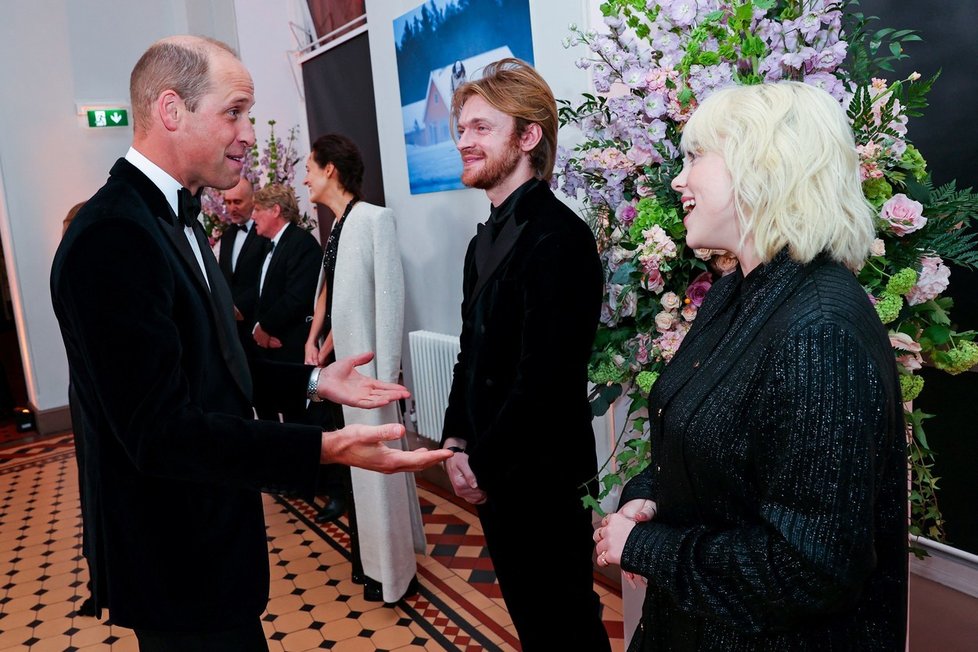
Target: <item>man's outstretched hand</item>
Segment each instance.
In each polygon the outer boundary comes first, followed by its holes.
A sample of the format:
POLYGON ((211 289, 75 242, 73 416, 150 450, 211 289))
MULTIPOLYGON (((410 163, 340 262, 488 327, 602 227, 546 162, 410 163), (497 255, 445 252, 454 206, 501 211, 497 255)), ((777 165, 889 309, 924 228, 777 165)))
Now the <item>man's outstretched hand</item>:
POLYGON ((373 358, 373 353, 367 352, 338 360, 323 369, 320 373, 318 388, 318 396, 333 402, 359 408, 375 408, 403 398, 408 398, 411 394, 402 386, 395 383, 382 382, 359 373, 355 368, 368 362, 373 358))
POLYGON ((408 472, 419 471, 452 457, 452 452, 445 449, 404 451, 388 447, 384 442, 398 440, 405 432, 404 427, 398 424, 375 426, 353 424, 336 431, 323 433, 321 451, 321 463, 337 463, 385 473, 408 472))

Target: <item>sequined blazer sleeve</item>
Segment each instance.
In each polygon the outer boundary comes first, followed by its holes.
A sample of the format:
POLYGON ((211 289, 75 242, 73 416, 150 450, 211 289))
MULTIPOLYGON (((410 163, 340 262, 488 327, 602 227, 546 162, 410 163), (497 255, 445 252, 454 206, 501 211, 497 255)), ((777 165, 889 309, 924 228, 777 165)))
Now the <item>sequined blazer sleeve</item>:
MULTIPOLYGON (((756 513, 739 525, 726 528, 678 527, 652 521, 635 526, 623 552, 622 569, 643 575, 685 612, 699 614, 754 632, 791 627, 814 614, 847 608, 874 565, 874 478, 876 437, 887 430, 887 404, 879 370, 858 335, 835 323, 814 323, 784 338, 762 363, 746 424, 754 452, 747 463, 757 491, 756 513)), ((638 484, 625 495, 638 498, 640 489, 651 491, 650 483, 638 484)), ((706 407, 722 415, 723 406, 706 407)))

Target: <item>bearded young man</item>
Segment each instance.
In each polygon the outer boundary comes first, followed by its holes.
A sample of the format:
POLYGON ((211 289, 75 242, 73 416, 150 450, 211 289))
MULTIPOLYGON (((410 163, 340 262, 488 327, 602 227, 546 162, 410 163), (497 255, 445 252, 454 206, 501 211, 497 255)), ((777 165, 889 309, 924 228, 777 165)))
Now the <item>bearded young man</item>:
POLYGON ((560 649, 611 650, 593 585, 591 514, 580 501, 596 471, 596 456, 587 391, 587 366, 599 317, 603 279, 595 243, 588 226, 554 196, 548 185, 554 163, 557 135, 557 108, 550 88, 534 69, 519 59, 504 59, 485 67, 483 78, 460 85, 453 98, 452 115, 463 165, 463 184, 485 190, 493 208, 467 249, 464 268, 461 346, 445 421, 442 446, 456 453, 445 465, 456 495, 476 505, 502 593, 524 651, 560 649))

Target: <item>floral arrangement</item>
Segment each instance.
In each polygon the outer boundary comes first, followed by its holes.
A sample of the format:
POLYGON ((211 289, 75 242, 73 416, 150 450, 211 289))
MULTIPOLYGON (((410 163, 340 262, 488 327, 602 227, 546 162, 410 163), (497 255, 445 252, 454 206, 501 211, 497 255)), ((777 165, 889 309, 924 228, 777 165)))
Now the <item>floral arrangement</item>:
MULTIPOLYGON (((554 184, 569 196, 582 198, 597 241, 606 276, 605 299, 589 370, 593 413, 601 415, 623 394, 629 401, 629 411, 599 496, 587 499, 591 507, 600 510, 598 500, 641 470, 648 460, 647 394, 682 341, 714 279, 735 269, 738 261, 726 251, 687 249, 679 196, 668 185, 683 167, 678 147, 683 126, 699 103, 722 86, 789 79, 824 88, 845 107, 856 135, 865 195, 878 211, 876 242, 858 277, 890 332, 906 406, 922 391, 923 379, 915 373, 925 361, 954 374, 978 364, 974 331, 955 331, 948 314, 952 299, 941 296, 949 284, 948 261, 965 267, 978 264, 975 239, 961 232, 978 210, 978 196, 949 184, 933 188, 924 159, 907 138, 907 119, 919 115, 934 79, 922 79, 918 73, 892 84, 881 77, 904 55, 902 43, 920 39, 911 30, 868 30, 870 20, 852 9, 856 0, 608 0, 601 5, 607 31, 583 31, 573 25, 564 47, 585 46, 588 51, 575 65, 591 71, 596 94, 584 94, 581 105, 560 101, 561 124, 578 126, 584 138, 572 151, 559 150, 554 184)), ((908 455, 912 465, 912 532, 943 540, 943 522, 936 500, 936 481, 922 421, 930 415, 908 410, 908 455)))
MULTIPOLYGON (((300 159, 296 151, 296 142, 299 129, 297 125, 290 129, 285 140, 278 138, 274 130, 275 120, 268 120, 270 129, 268 138, 260 149, 257 140, 246 154, 242 175, 250 181, 256 190, 269 183, 280 183, 294 187, 295 167, 300 159)), ((201 220, 208 236, 209 241, 212 247, 230 223, 230 219, 225 206, 221 192, 211 188, 206 188, 201 197, 202 209, 201 220)), ((297 224, 310 232, 318 226, 317 220, 306 213, 302 213, 297 224)), ((255 118, 250 118, 253 125, 255 118)))

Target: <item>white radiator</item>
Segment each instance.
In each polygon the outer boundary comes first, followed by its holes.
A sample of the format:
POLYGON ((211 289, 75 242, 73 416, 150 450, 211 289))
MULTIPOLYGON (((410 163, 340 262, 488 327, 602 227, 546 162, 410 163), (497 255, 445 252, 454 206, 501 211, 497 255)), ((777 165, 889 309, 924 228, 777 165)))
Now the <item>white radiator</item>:
POLYGON ((412 366, 414 389, 413 396, 416 408, 418 433, 434 441, 440 441, 443 427, 444 415, 448 402, 452 381, 452 373, 460 348, 459 337, 426 331, 414 331, 409 333, 409 344, 412 366))

